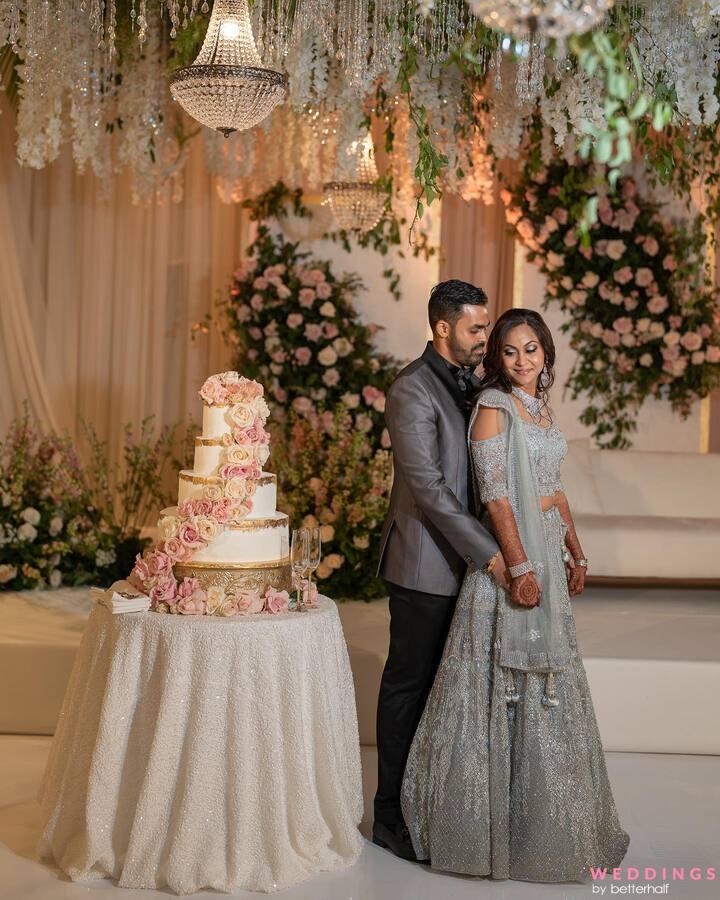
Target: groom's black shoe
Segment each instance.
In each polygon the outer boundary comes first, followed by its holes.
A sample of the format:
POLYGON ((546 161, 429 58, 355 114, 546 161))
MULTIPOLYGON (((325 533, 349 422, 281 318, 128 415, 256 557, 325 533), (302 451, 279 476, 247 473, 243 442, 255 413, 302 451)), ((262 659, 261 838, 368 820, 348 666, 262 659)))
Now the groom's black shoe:
POLYGON ((407 826, 402 823, 391 825, 375 822, 373 826, 372 842, 383 848, 390 850, 394 855, 406 860, 424 863, 429 863, 429 860, 418 860, 414 850, 407 826))

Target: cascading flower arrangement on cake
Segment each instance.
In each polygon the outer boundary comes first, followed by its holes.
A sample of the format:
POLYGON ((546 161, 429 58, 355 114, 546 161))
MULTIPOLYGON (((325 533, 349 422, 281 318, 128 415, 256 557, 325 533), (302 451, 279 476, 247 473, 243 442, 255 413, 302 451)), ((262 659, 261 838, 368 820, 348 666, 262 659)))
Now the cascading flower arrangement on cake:
MULTIPOLYGON (((204 402, 202 435, 196 438, 194 469, 179 472, 178 506, 163 510, 158 525, 160 541, 138 558, 127 581, 150 598, 152 610, 165 613, 230 616, 263 612, 276 613, 288 609, 291 581, 288 554, 288 517, 276 510, 276 475, 261 470, 269 455, 269 433, 264 429, 269 413, 262 385, 231 371, 209 377, 198 394, 204 402)), ((315 601, 306 590, 306 603, 315 601)))

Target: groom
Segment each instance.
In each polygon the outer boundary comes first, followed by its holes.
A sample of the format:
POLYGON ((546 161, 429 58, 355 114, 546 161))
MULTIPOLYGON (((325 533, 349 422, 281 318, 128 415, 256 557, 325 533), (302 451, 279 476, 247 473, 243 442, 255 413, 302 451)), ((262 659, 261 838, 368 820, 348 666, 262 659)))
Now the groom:
POLYGON ((380 687, 377 716, 378 788, 374 803, 373 841, 405 859, 417 859, 401 812, 400 797, 403 774, 410 746, 438 667, 467 563, 482 568, 494 558, 493 569, 499 576, 506 569, 494 537, 479 523, 474 506, 467 439, 470 399, 480 383, 474 372, 483 358, 489 326, 488 298, 483 290, 460 280, 448 280, 433 287, 428 309, 433 338, 421 356, 401 371, 388 392, 385 414, 394 456, 394 477, 389 510, 381 538, 380 572, 389 589, 390 648, 380 687))

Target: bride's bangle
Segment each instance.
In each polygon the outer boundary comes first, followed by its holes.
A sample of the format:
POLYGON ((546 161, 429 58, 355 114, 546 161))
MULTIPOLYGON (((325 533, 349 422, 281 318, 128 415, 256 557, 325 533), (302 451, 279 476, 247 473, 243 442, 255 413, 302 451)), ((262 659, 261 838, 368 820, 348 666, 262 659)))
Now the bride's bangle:
POLYGON ((579 558, 581 559, 575 559, 574 561, 575 565, 580 567, 587 568, 588 566, 588 560, 584 558, 579 558))
POLYGON ((499 549, 483 567, 485 572, 488 574, 491 574, 496 564, 501 553, 499 549))
POLYGON ((534 570, 533 564, 530 560, 526 560, 514 566, 509 566, 508 570, 512 578, 516 578, 534 570))

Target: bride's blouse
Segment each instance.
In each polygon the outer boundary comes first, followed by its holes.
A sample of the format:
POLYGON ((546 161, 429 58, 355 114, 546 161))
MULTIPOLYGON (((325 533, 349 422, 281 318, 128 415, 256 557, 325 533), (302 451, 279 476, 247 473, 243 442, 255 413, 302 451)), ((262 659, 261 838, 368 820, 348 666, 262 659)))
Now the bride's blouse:
MULTIPOLYGON (((536 474, 540 496, 549 496, 564 489, 560 476, 560 467, 567 453, 567 442, 560 428, 554 423, 547 427, 540 426, 521 419, 531 459, 536 474)), ((470 441, 471 453, 481 502, 486 502, 508 496, 506 464, 506 440, 504 431, 499 434, 486 439, 470 441)), ((481 401, 481 405, 494 406, 491 402, 485 403, 481 401)))

